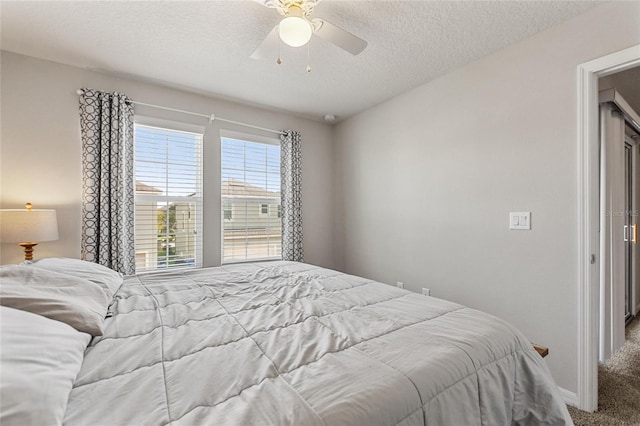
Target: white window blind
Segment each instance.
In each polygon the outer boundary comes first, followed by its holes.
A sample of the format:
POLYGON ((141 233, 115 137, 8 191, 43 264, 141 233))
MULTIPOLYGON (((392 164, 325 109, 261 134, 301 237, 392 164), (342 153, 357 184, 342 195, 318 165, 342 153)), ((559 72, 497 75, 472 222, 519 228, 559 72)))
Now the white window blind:
POLYGON ((281 254, 280 179, 280 142, 268 143, 221 137, 221 163, 222 249, 222 262, 226 263, 250 260, 271 259, 281 259, 281 254))
POLYGON ((136 123, 134 127, 136 193, 135 234, 136 272, 141 272, 202 265, 202 134, 180 130, 180 125, 173 128, 158 127, 136 123))

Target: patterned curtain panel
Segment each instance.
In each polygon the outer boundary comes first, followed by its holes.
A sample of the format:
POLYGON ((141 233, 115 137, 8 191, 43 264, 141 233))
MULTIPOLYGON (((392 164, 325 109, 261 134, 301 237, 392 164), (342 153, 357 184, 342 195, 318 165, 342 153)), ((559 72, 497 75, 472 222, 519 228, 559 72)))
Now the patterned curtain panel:
POLYGON ((80 96, 80 113, 82 148, 83 194, 81 255, 84 260, 95 262, 111 268, 126 275, 135 274, 134 217, 133 107, 124 94, 118 93, 106 93, 84 88, 84 94, 80 96))
POLYGON ((301 142, 302 138, 300 132, 288 130, 281 135, 281 194, 282 216, 282 260, 302 262, 303 258, 302 202, 301 195, 301 142))

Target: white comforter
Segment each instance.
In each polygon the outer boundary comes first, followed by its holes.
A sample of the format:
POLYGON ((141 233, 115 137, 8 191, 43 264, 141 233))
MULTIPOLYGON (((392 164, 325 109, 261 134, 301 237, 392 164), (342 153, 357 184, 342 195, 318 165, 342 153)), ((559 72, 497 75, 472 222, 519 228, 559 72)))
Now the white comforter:
POLYGON ((495 317, 456 304, 394 288, 384 284, 304 264, 284 262, 270 262, 131 277, 118 292, 113 317, 106 321, 104 336, 94 338, 85 355, 85 360, 70 396, 65 419, 65 424, 198 425, 443 425, 572 424, 543 360, 516 329, 495 317))

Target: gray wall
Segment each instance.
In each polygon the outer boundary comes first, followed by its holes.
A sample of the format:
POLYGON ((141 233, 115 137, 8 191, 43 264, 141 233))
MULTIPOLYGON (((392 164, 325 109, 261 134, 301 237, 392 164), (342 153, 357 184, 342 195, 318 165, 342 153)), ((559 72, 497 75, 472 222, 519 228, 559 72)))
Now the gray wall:
POLYGON ((640 2, 617 2, 604 5, 517 44, 468 65, 340 123, 336 128, 334 160, 336 169, 335 232, 337 266, 344 271, 391 283, 403 281, 406 288, 415 291, 427 286, 434 295, 493 313, 517 326, 532 341, 550 347, 548 362, 558 385, 574 393, 577 389, 577 310, 578 292, 577 259, 577 65, 640 43, 640 2), (532 211, 532 231, 509 231, 509 211, 532 211))
MULTIPOLYGON (((58 213, 60 240, 53 242, 43 242, 36 248, 35 257, 59 256, 80 257, 81 177, 81 152, 77 88, 88 87, 108 91, 124 92, 134 100, 204 113, 275 129, 293 129, 301 131, 303 136, 303 209, 305 258, 308 262, 328 267, 333 266, 332 216, 333 212, 332 183, 332 128, 327 125, 285 114, 137 81, 105 75, 92 71, 23 56, 3 51, 1 58, 1 82, 2 87, 1 114, 0 203, 2 208, 20 208, 28 201, 33 203, 35 208, 55 208, 58 213)), ((206 119, 137 106, 136 114, 207 126, 204 141, 204 264, 208 266, 220 264, 220 128, 251 133, 247 129, 218 122, 208 125, 206 119)), ((17 244, 3 243, 0 260, 3 264, 21 261, 23 255, 17 244)))

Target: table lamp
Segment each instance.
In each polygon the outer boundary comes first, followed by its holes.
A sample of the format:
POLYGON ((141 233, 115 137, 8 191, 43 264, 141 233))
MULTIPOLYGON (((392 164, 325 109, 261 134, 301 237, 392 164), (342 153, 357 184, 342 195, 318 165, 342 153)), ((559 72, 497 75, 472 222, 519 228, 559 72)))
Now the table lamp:
POLYGON ((55 210, 47 209, 32 209, 31 203, 26 203, 26 209, 0 209, 0 241, 5 242, 17 242, 20 246, 24 247, 25 260, 32 260, 34 247, 40 242, 58 240, 57 214, 55 210))

